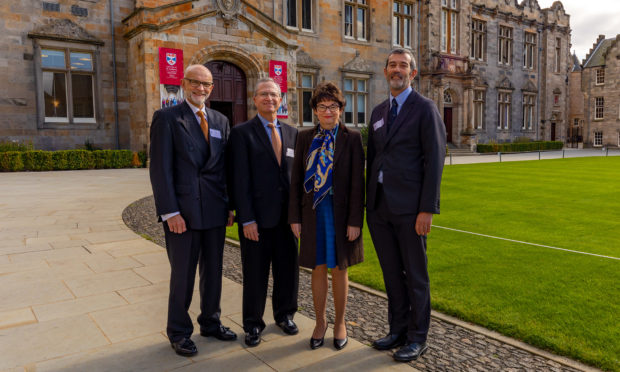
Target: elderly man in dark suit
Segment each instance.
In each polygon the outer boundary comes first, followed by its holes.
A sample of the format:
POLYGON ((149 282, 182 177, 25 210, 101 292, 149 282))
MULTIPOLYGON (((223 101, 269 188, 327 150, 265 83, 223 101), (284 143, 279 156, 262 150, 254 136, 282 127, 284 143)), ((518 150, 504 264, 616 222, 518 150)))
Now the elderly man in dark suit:
POLYGON ((390 332, 387 336, 373 342, 373 347, 384 350, 402 346, 393 356, 395 360, 404 362, 418 359, 427 349, 426 340, 430 322, 430 292, 426 252, 427 235, 431 230, 432 214, 439 214, 439 202, 440 186, 445 154, 446 138, 445 127, 434 103, 413 90, 410 85, 417 72, 414 58, 410 51, 403 49, 395 49, 388 56, 384 73, 390 88, 390 97, 373 110, 370 123, 367 160, 367 197, 368 225, 382 269, 388 300, 388 317, 390 332))
POLYGON ((153 117, 150 134, 150 177, 155 200, 156 210, 165 232, 166 248, 171 268, 170 290, 168 308, 167 334, 173 348, 178 355, 191 356, 198 352, 191 338, 193 327, 188 311, 191 302, 197 265, 199 265, 200 313, 198 320, 201 335, 228 341, 236 339, 236 334, 220 323, 220 306, 223 250, 226 225, 232 225, 233 215, 228 209, 228 199, 226 187, 226 168, 224 156, 230 129, 227 117, 206 107, 205 102, 213 88, 213 79, 209 70, 201 65, 187 66, 182 84, 186 101, 178 105, 156 111, 153 117))
POLYGON ((231 132, 231 151, 233 155, 233 192, 240 238, 243 276, 243 326, 246 333, 245 342, 250 347, 260 344, 260 335, 266 325, 263 319, 267 292, 270 262, 272 266, 273 284, 272 306, 275 323, 287 334, 293 335, 299 332, 293 320, 297 307, 298 279, 298 259, 297 242, 287 222, 287 215, 291 173, 297 134, 297 129, 277 120, 277 112, 282 100, 279 86, 271 79, 265 78, 258 81, 253 99, 258 112, 254 118, 233 128, 231 132))

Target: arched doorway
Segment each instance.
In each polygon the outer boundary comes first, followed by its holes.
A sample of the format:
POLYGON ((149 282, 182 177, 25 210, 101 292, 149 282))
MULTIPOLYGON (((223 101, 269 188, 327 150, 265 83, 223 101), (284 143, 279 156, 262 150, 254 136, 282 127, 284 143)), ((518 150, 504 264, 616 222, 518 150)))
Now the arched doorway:
POLYGON ((453 110, 452 106, 453 102, 452 97, 450 91, 447 89, 443 92, 444 114, 443 118, 446 129, 446 143, 452 143, 452 110, 453 110))
POLYGON ((233 64, 225 61, 211 61, 204 64, 211 72, 213 76, 214 87, 208 102, 207 106, 224 114, 229 120, 231 127, 247 120, 247 99, 246 92, 247 88, 246 77, 244 73, 240 68, 233 64))

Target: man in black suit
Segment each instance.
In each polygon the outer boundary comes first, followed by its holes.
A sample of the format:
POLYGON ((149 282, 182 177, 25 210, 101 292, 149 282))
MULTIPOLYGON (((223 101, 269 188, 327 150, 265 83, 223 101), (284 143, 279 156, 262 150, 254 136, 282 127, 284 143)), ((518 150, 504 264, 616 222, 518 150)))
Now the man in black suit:
POLYGON ((388 317, 390 332, 386 337, 374 341, 373 347, 384 350, 402 346, 393 356, 395 360, 404 362, 415 360, 427 350, 426 340, 430 322, 430 293, 426 251, 426 236, 430 232, 433 214, 439 214, 439 202, 440 186, 445 154, 446 138, 445 128, 435 104, 412 89, 410 85, 417 72, 414 58, 410 51, 403 49, 395 49, 388 56, 384 73, 390 88, 390 97, 373 110, 370 121, 367 160, 367 208, 369 229, 382 268, 388 300, 388 317))
POLYGON ((291 173, 297 134, 296 129, 277 120, 277 112, 282 100, 279 86, 271 79, 265 78, 258 81, 253 100, 259 113, 255 118, 233 128, 231 132, 231 151, 233 155, 233 192, 240 238, 243 275, 243 325, 246 333, 245 342, 249 347, 260 344, 260 335, 265 326, 263 318, 267 293, 270 263, 272 264, 273 286, 272 306, 275 322, 287 334, 295 334, 299 331, 292 319, 297 309, 298 275, 298 257, 297 242, 287 222, 288 205, 291 173))
POLYGON ((227 117, 206 107, 205 102, 213 88, 213 79, 209 70, 201 65, 191 65, 186 68, 182 84, 186 101, 178 105, 156 111, 153 116, 150 134, 150 175, 157 213, 164 228, 167 252, 171 267, 170 291, 168 309, 167 334, 173 348, 178 355, 191 356, 198 352, 191 338, 193 325, 188 312, 192 297, 196 267, 199 263, 200 314, 198 320, 201 336, 212 336, 222 340, 236 340, 236 334, 220 323, 220 306, 223 250, 226 225, 232 225, 233 215, 228 209, 228 199, 226 187, 226 168, 224 156, 230 129, 227 117))

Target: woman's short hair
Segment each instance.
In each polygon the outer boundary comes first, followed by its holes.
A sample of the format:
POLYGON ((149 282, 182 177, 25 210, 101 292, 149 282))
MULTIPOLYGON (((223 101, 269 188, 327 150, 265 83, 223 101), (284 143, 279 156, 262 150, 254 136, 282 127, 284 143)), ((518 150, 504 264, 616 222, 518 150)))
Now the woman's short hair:
POLYGON ((340 89, 332 82, 320 82, 316 87, 313 92, 310 102, 310 104, 313 110, 316 110, 319 103, 326 101, 334 101, 338 103, 341 109, 345 106, 346 102, 340 89))

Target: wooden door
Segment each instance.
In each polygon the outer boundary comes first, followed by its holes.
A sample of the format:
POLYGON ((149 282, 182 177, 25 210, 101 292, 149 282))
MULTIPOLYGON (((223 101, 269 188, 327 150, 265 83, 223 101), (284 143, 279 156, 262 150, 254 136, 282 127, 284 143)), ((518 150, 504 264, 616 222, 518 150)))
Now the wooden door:
POLYGON ((556 139, 556 123, 551 123, 551 141, 555 141, 556 139))
POLYGON ((223 61, 210 61, 205 66, 212 72, 214 83, 214 88, 207 104, 209 107, 219 111, 223 114, 228 117, 231 126, 241 123, 247 120, 247 87, 245 75, 241 69, 235 65, 231 63, 223 61))
POLYGON ((450 107, 444 107, 444 122, 446 129, 446 142, 448 143, 452 143, 452 108, 450 107))

